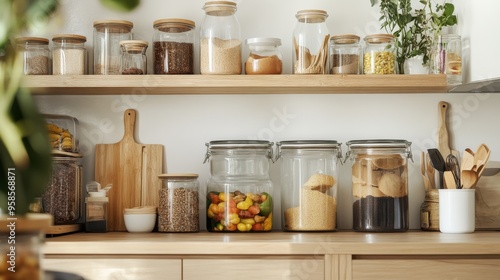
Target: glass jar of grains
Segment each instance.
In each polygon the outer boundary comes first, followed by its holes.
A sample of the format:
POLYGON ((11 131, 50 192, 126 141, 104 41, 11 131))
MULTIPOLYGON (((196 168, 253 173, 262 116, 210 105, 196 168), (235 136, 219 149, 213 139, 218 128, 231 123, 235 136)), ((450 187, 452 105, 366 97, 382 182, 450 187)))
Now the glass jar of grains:
POLYGON ((199 189, 198 174, 163 174, 158 177, 163 180, 163 186, 159 194, 158 223, 158 232, 195 232, 199 231, 199 189))
POLYGON ((201 74, 241 74, 242 70, 242 55, 241 57, 242 47, 240 26, 235 14, 237 9, 235 2, 223 1, 211 1, 205 3, 203 8, 206 14, 200 29, 200 70, 201 74))
POLYGON ((126 40, 132 40, 132 33, 133 23, 125 20, 103 20, 101 21, 95 21, 94 24, 93 40, 94 48, 94 74, 99 75, 120 75, 120 65, 121 55, 120 42, 126 40))
POLYGON ((62 34, 53 36, 53 75, 81 75, 85 74, 86 64, 86 54, 85 47, 86 37, 84 36, 72 34, 62 34))
POLYGON ((374 34, 372 35, 368 35, 364 38, 366 45, 365 45, 363 61, 363 68, 364 74, 398 74, 396 57, 395 52, 394 36, 390 34, 374 34))
POLYGON ((248 58, 245 64, 245 68, 246 74, 282 74, 282 57, 281 53, 278 48, 281 44, 281 40, 278 38, 251 38, 246 40, 246 43, 250 49, 250 53, 248 58))
POLYGON ((45 38, 33 37, 23 37, 16 39, 16 45, 17 49, 20 53, 23 58, 23 73, 26 75, 48 75, 50 72, 50 61, 49 40, 45 38))
POLYGON ((356 35, 347 34, 343 35, 332 36, 330 39, 330 74, 360 74, 361 64, 362 48, 359 43, 360 37, 356 35))
POLYGON ((330 37, 328 29, 325 21, 328 16, 327 12, 322 10, 302 10, 297 12, 296 17, 298 21, 293 32, 293 74, 325 74, 329 72, 328 67, 328 42, 330 37))
POLYGON ((146 50, 149 44, 145 41, 139 40, 126 40, 120 42, 120 46, 122 51, 121 57, 120 70, 121 75, 142 75, 147 74, 147 63, 146 50))
POLYGON ((194 62, 195 23, 193 21, 185 19, 161 19, 154 21, 153 25, 154 29, 153 38, 153 60, 154 74, 193 74, 194 62))

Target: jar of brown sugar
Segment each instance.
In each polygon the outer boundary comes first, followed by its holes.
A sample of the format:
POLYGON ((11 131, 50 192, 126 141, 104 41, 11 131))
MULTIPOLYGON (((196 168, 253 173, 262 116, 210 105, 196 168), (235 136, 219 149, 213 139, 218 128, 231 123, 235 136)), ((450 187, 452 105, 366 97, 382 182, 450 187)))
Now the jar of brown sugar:
POLYGON ((282 57, 281 53, 278 48, 281 44, 281 40, 278 38, 251 38, 246 40, 246 43, 250 49, 250 53, 248 59, 246 60, 245 67, 246 74, 282 74, 282 57))
POLYGON ((332 36, 330 39, 330 74, 360 74, 362 50, 362 48, 359 43, 360 37, 356 35, 347 34, 343 35, 332 36))

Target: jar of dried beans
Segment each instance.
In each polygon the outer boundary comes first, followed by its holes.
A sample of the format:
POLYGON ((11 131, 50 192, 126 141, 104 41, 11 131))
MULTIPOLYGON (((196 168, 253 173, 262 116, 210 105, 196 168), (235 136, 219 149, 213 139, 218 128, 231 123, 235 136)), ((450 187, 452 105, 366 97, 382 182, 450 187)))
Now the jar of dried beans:
POLYGON ((338 175, 337 163, 341 157, 340 143, 333 140, 307 140, 303 141, 282 141, 277 143, 277 157, 276 162, 280 162, 281 172, 283 220, 283 230, 288 231, 335 231, 337 227, 337 205, 338 175))
POLYGON ((193 74, 194 62, 195 23, 193 21, 185 19, 161 19, 154 21, 153 25, 154 29, 153 38, 153 56, 154 74, 193 74))
POLYGON ((158 177, 163 180, 163 186, 159 194, 158 223, 158 232, 195 232, 199 231, 199 189, 198 174, 163 174, 158 177))
POLYGON ((364 39, 366 44, 365 46, 363 60, 363 66, 364 74, 397 74, 398 70, 395 51, 395 47, 394 36, 390 34, 375 34, 371 35, 367 35, 364 39))
POLYGON ((120 72, 123 75, 142 75, 147 74, 147 61, 146 52, 148 45, 147 41, 137 40, 126 40, 120 42, 121 49, 122 51, 121 55, 120 72))
POLYGON ((52 40, 53 42, 53 75, 81 75, 85 74, 86 60, 86 54, 85 47, 86 37, 84 36, 72 34, 62 34, 60 35, 55 35, 52 40))
POLYGON ((48 75, 50 72, 50 61, 49 40, 45 38, 33 37, 24 37, 16 39, 17 50, 18 50, 23 58, 23 71, 25 75, 48 75))
POLYGON ((412 159, 411 142, 404 140, 353 140, 346 143, 349 148, 346 157, 352 161, 353 222, 354 231, 377 232, 399 232, 408 230, 409 225, 408 208, 408 176, 407 159, 412 159))
POLYGON ((206 144, 207 150, 205 162, 210 161, 211 176, 207 183, 207 198, 206 206, 207 230, 211 232, 267 232, 272 230, 273 210, 272 188, 273 184, 270 178, 269 169, 272 156, 273 142, 257 140, 231 140, 227 141, 212 141, 206 144))
POLYGON ((330 37, 327 25, 325 21, 328 16, 327 12, 322 10, 302 10, 297 12, 296 17, 298 21, 293 32, 293 74, 326 74, 329 72, 328 65, 328 42, 330 37))
POLYGON ((359 45, 360 37, 356 35, 345 34, 347 35, 343 35, 333 36, 330 39, 330 74, 360 74, 361 64, 362 48, 360 44, 359 45))
POLYGON ((253 38, 245 40, 250 50, 250 54, 245 64, 245 68, 246 74, 282 74, 282 57, 281 53, 278 48, 281 44, 281 40, 278 38, 253 38))
POLYGON ((203 8, 205 12, 205 17, 200 29, 200 70, 201 74, 242 74, 242 55, 241 57, 242 47, 240 26, 235 14, 237 9, 235 2, 225 1, 211 1, 205 3, 203 8))
POLYGON ((132 33, 133 23, 125 20, 102 20, 94 22, 93 40, 94 48, 94 74, 99 75, 119 75, 120 71, 121 55, 120 42, 126 40, 132 40, 132 33))

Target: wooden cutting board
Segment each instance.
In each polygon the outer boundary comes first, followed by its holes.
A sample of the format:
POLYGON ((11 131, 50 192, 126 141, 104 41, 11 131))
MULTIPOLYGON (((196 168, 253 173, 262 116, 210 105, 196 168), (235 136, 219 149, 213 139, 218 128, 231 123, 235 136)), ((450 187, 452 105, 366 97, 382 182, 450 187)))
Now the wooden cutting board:
POLYGON ((163 173, 163 145, 157 144, 141 144, 136 142, 134 138, 136 114, 136 110, 129 109, 124 112, 124 136, 118 143, 110 144, 97 144, 95 150, 95 180, 103 186, 112 183, 113 187, 108 193, 109 200, 108 211, 108 231, 126 231, 123 216, 123 209, 133 207, 154 205, 158 207, 158 194, 161 187, 161 181, 157 176, 163 173))

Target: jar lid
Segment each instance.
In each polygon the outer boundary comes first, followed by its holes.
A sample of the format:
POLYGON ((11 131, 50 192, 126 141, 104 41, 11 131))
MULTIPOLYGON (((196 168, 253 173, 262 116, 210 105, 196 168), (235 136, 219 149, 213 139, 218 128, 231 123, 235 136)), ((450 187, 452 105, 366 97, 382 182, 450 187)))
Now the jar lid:
POLYGON ((107 31, 111 33, 117 33, 130 32, 133 27, 133 23, 131 21, 123 20, 101 20, 97 21, 94 21, 93 25, 96 30, 100 32, 104 32, 104 29, 108 29, 107 31))
POLYGON ((218 149, 216 148, 225 149, 230 149, 247 148, 252 149, 267 148, 271 147, 274 143, 269 141, 263 140, 220 140, 216 141, 211 141, 205 145, 210 149, 218 149))
POLYGON ((49 44, 49 40, 45 38, 37 37, 21 37, 16 39, 16 43, 19 44, 36 44, 47 45, 49 44))
POLYGON ((290 141, 285 141, 277 142, 276 145, 277 147, 281 147, 281 149, 291 149, 306 148, 327 149, 334 149, 338 148, 341 144, 335 140, 294 140, 290 141))
POLYGON ((126 47, 127 51, 133 53, 139 53, 143 51, 144 49, 148 47, 148 42, 141 40, 122 40, 124 41, 120 41, 120 46, 126 47))
POLYGON ((167 32, 178 33, 185 32, 191 30, 195 28, 195 22, 194 22, 190 20, 177 18, 170 18, 166 19, 159 19, 153 22, 153 27, 162 31, 167 32))
POLYGON ((364 40, 369 43, 386 43, 391 42, 394 38, 395 37, 391 34, 371 34, 373 35, 369 35, 365 36, 364 40))
POLYGON ((229 16, 235 13, 237 9, 236 6, 236 2, 226 1, 209 1, 204 4, 203 9, 207 15, 218 16, 229 16))
POLYGON ((86 203, 93 202, 105 203, 109 202, 109 198, 104 196, 105 197, 97 197, 93 196, 95 197, 86 197, 85 200, 86 203))
POLYGON ((297 12, 296 17, 299 22, 308 23, 315 23, 324 22, 328 16, 327 12, 323 10, 301 10, 297 12))
POLYGON ((406 157, 413 161, 412 156, 411 145, 412 143, 406 140, 394 139, 372 139, 368 140, 352 140, 347 142, 346 145, 348 146, 349 150, 346 155, 346 161, 350 156, 352 151, 360 152, 361 151, 366 152, 368 155, 376 151, 380 151, 398 153, 406 153, 406 157))
POLYGON ((330 41, 336 44, 352 44, 357 43, 360 41, 360 37, 356 35, 352 34, 345 34, 343 35, 339 35, 331 36, 330 41))
POLYGON ((271 46, 281 46, 281 39, 277 38, 260 37, 258 38, 250 38, 246 40, 246 44, 248 45, 252 45, 271 46))
POLYGON ((58 35, 54 35, 52 39, 53 42, 60 42, 64 41, 67 43, 82 43, 86 42, 86 37, 81 35, 73 34, 56 34, 58 35))
POLYGON ((172 173, 170 174, 162 174, 158 175, 158 178, 163 179, 196 179, 200 176, 198 174, 188 173, 172 173))

